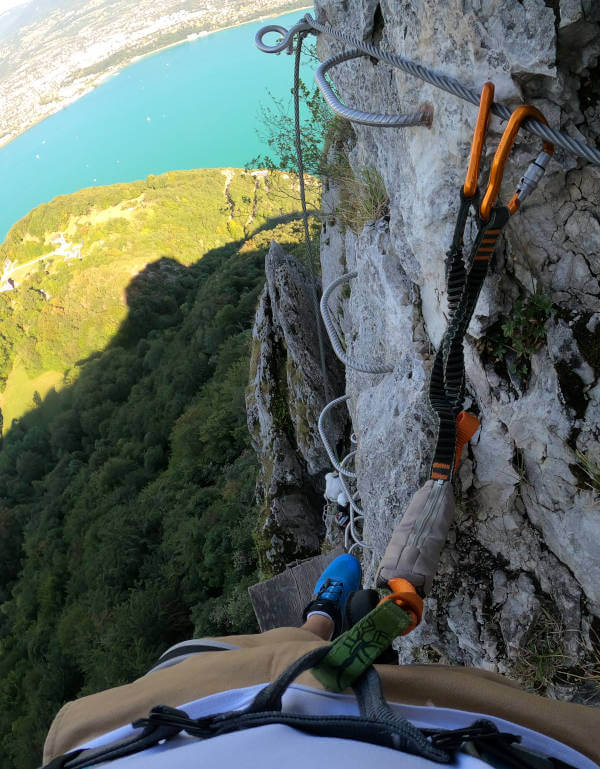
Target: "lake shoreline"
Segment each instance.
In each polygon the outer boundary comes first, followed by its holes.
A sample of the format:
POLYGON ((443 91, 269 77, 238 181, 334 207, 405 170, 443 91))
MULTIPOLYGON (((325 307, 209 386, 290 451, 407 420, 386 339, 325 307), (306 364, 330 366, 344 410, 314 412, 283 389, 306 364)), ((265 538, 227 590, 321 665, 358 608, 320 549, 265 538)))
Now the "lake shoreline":
MULTIPOLYGON (((82 82, 80 91, 71 97, 61 100, 53 111, 28 124, 23 130, 16 134, 0 137, 0 151, 31 129, 75 103, 85 96, 92 92, 112 78, 117 76, 131 65, 165 51, 189 42, 194 42, 198 39, 211 36, 216 33, 241 27, 258 22, 280 17, 283 13, 279 10, 266 15, 262 14, 246 20, 239 24, 231 24, 209 30, 201 30, 197 33, 186 33, 182 39, 159 47, 148 52, 133 56, 117 66, 108 69, 95 77, 91 84, 82 82)), ((313 9, 312 5, 306 6, 304 5, 284 12, 284 15, 313 9)))
MULTIPOLYGON (((180 45, 168 51, 155 51, 124 70, 119 77, 109 78, 85 96, 28 130, 0 151, 0 173, 6 181, 0 196, 0 242, 13 226, 39 204, 81 189, 131 182, 177 169, 246 167, 253 158, 273 155, 262 129, 261 104, 273 97, 283 103, 291 102, 293 57, 275 57, 262 54, 253 44, 256 33, 268 23, 290 29, 305 14, 297 9, 266 21, 264 7, 260 19, 248 24, 231 26, 220 34, 208 34, 195 45, 180 45)), ((313 62, 303 61, 301 68, 306 83, 313 78, 313 62)))
MULTIPOLYGON (((134 57, 128 64, 132 64, 188 42, 195 42, 197 39, 207 37, 216 33, 258 22, 280 17, 282 14, 278 12, 266 15, 260 15, 241 24, 234 24, 221 27, 217 29, 195 33, 191 36, 189 35, 184 39, 161 47, 151 52, 134 57)), ((314 8, 313 4, 308 6, 304 6, 287 11, 284 13, 294 13, 308 10, 314 8)), ((124 67, 118 69, 115 73, 102 76, 103 81, 123 70, 124 67)))

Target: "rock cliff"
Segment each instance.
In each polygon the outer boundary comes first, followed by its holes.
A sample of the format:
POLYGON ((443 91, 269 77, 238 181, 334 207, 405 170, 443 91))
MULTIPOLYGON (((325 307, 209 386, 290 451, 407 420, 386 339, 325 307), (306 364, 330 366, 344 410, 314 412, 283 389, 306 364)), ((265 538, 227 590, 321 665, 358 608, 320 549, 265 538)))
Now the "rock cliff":
MULTIPOLYGON (((246 394, 248 424, 254 447, 261 462, 258 496, 262 507, 262 519, 259 525, 259 547, 263 577, 278 573, 291 561, 319 553, 325 531, 322 513, 323 507, 324 475, 329 468, 329 459, 320 441, 317 427, 319 415, 326 403, 326 393, 343 391, 343 370, 329 350, 327 362, 328 380, 324 381, 319 358, 319 350, 310 280, 305 269, 274 242, 266 258, 266 286, 260 298, 254 325, 249 385, 246 394)), ((334 444, 342 439, 346 418, 341 414, 332 426, 334 444)))
MULTIPOLYGON (((471 665, 510 674, 534 689, 565 698, 599 696, 589 675, 600 677, 600 377, 600 168, 558 149, 541 185, 504 229, 465 341, 468 409, 480 416, 482 429, 463 456, 456 484, 457 511, 421 627, 399 645, 400 662, 427 661, 471 665)), ((323 287, 345 273, 359 274, 332 294, 329 304, 351 358, 390 368, 388 375, 369 375, 347 368, 345 388, 333 368, 331 394, 346 395, 356 446, 357 491, 365 513, 362 561, 368 587, 396 522, 427 475, 436 428, 425 397, 431 366, 446 325, 445 253, 451 240, 477 112, 474 106, 366 57, 339 65, 329 73, 343 102, 361 110, 385 113, 411 112, 426 102, 434 106, 432 128, 387 129, 335 123, 329 138, 329 178, 324 182, 321 257, 323 287)), ((390 51, 420 61, 478 88, 488 79, 496 84, 496 99, 512 107, 527 101, 541 109, 552 126, 598 147, 599 101, 600 7, 589 0, 519 0, 518 4, 487 0, 315 0, 317 20, 390 51)), ((313 552, 322 532, 314 512, 327 456, 312 443, 324 388, 315 358, 302 358, 316 347, 310 319, 297 323, 299 307, 309 308, 307 295, 295 296, 292 263, 274 246, 267 267, 267 286, 257 317, 248 418, 264 468, 265 533, 272 543, 266 553, 275 570, 284 561, 285 539, 275 528, 297 532, 296 551, 313 552), (282 300, 277 282, 288 287, 282 300), (310 339, 296 336, 305 327, 310 339)), ((521 131, 506 171, 500 200, 507 201, 541 142, 521 131)), ((492 117, 483 162, 484 180, 504 125, 492 117)), ((321 34, 317 49, 321 61, 344 49, 341 44, 321 34)), ((342 444, 343 424, 331 425, 331 442, 342 444)))
MULTIPOLYGON (((565 697, 574 696, 578 680, 565 672, 598 656, 600 604, 600 502, 599 498, 600 334, 600 168, 558 149, 542 184, 507 225, 466 338, 468 405, 481 418, 482 431, 463 459, 456 485, 458 512, 421 628, 401 643, 400 661, 429 660, 472 665, 515 674, 531 685, 565 697)), ((337 142, 357 180, 367 170, 380 176, 390 202, 382 217, 352 231, 342 210, 353 202, 332 177, 324 194, 325 215, 321 251, 324 285, 345 272, 357 271, 348 294, 339 289, 330 302, 344 331, 348 354, 357 359, 385 362, 394 372, 381 377, 345 371, 352 424, 358 440, 356 466, 369 550, 362 552, 367 584, 372 577, 391 530, 425 476, 431 455, 434 423, 425 403, 428 374, 446 323, 445 254, 450 242, 476 116, 473 106, 378 62, 363 58, 337 66, 330 75, 344 103, 359 109, 385 113, 410 112, 426 101, 435 107, 432 128, 388 129, 356 126, 337 142)), ((590 2, 529 0, 511 4, 492 0, 317 0, 315 8, 319 21, 448 73, 477 88, 488 78, 496 84, 496 99, 512 107, 526 101, 539 107, 553 126, 597 146, 600 121, 598 70, 600 7, 590 2)), ((522 131, 507 168, 501 199, 507 200, 541 142, 522 131)), ((483 166, 486 171, 504 126, 492 118, 483 166)), ((317 47, 321 60, 341 50, 341 44, 321 35, 317 47)))

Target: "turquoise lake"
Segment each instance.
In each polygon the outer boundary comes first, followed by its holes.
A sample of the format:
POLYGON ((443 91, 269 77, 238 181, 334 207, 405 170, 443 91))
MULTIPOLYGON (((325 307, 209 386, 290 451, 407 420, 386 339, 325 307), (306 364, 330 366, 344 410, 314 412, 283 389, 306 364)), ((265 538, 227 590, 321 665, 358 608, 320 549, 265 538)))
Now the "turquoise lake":
MULTIPOLYGON (((134 63, 74 103, 30 129, 0 150, 0 243, 12 225, 36 206, 57 196, 86 187, 131 181, 175 169, 226 167, 242 167, 254 157, 269 150, 257 135, 260 104, 269 104, 269 94, 291 101, 293 57, 261 53, 254 45, 254 36, 263 25, 276 23, 288 28, 307 12, 297 11, 284 16, 221 31, 168 49, 134 63)), ((312 72, 304 71, 303 79, 312 84, 312 72)), ((274 42, 277 36, 271 35, 267 41, 274 42)))

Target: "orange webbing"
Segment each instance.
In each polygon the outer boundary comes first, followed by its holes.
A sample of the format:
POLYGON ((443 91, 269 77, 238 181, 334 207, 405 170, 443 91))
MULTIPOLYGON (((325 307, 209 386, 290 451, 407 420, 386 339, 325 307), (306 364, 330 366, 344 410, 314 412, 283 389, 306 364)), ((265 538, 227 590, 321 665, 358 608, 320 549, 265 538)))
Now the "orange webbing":
POLYGON ((442 472, 445 470, 450 471, 450 465, 446 463, 438 462, 434 462, 432 466, 431 478, 434 479, 444 480, 448 480, 449 472, 442 472))
POLYGON ((480 426, 480 422, 476 416, 466 411, 461 411, 458 416, 456 421, 457 427, 457 435, 456 454, 454 472, 456 475, 460 461, 463 449, 468 442, 476 433, 480 426))

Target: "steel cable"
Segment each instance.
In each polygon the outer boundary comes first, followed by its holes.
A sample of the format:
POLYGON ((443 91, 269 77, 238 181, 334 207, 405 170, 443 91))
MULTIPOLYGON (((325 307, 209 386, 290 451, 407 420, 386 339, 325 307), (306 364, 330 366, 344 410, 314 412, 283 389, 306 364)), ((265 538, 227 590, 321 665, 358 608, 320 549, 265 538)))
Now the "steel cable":
MULTIPOLYGON (((345 546, 349 553, 357 546, 366 549, 372 549, 359 536, 355 528, 355 522, 364 518, 364 513, 362 509, 358 507, 354 501, 357 495, 352 494, 343 476, 340 474, 339 479, 350 506, 350 520, 346 527, 345 534, 345 546), (348 548, 349 537, 348 534, 354 539, 354 545, 348 548)), ((347 463, 356 455, 357 451, 353 450, 341 461, 341 467, 345 469, 347 463)))
POLYGON ((329 402, 323 409, 319 417, 318 424, 318 429, 321 439, 332 464, 341 476, 344 475, 350 478, 356 478, 356 474, 344 468, 337 458, 330 444, 324 429, 324 419, 328 412, 334 407, 348 400, 350 396, 344 395, 329 402))
POLYGON ((368 55, 358 49, 354 49, 329 58, 318 67, 314 75, 315 80, 324 98, 333 112, 348 120, 362 124, 377 127, 391 127, 430 126, 433 118, 433 113, 431 109, 423 108, 417 112, 403 115, 387 115, 364 112, 348 107, 339 101, 332 88, 325 77, 328 70, 343 62, 368 55))
POLYGON ((343 348, 332 320, 327 302, 333 290, 341 284, 354 278, 359 274, 354 272, 343 275, 330 283, 326 288, 322 295, 320 305, 321 313, 326 330, 332 346, 336 355, 344 365, 364 373, 373 374, 383 374, 393 372, 393 367, 377 365, 378 364, 364 364, 348 357, 343 348))
POLYGON ((320 363, 325 393, 325 400, 329 401, 331 396, 328 382, 324 344, 317 292, 317 280, 310 234, 305 191, 304 168, 300 129, 299 86, 299 74, 302 44, 303 40, 307 33, 302 31, 298 36, 298 41, 295 52, 294 73, 294 115, 295 141, 298 165, 299 184, 305 240, 306 258, 308 263, 310 278, 311 296, 318 340, 320 363))
MULTIPOLYGON (((405 57, 381 51, 378 47, 316 21, 310 14, 306 14, 301 21, 289 30, 271 25, 260 30, 256 36, 256 45, 265 52, 276 53, 290 47, 295 33, 305 34, 311 31, 316 31, 343 42, 347 43, 366 55, 373 57, 475 105, 479 104, 480 92, 467 86, 460 81, 405 57), (276 31, 283 35, 283 41, 273 46, 267 46, 262 41, 262 35, 270 31, 276 31)), ((533 119, 526 119, 521 126, 526 130, 600 166, 600 150, 588 145, 533 119)), ((504 120, 508 120, 513 110, 495 101, 490 109, 492 113, 504 120)), ((353 120, 349 111, 347 119, 353 120)))

